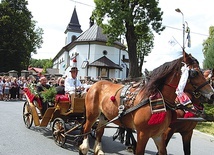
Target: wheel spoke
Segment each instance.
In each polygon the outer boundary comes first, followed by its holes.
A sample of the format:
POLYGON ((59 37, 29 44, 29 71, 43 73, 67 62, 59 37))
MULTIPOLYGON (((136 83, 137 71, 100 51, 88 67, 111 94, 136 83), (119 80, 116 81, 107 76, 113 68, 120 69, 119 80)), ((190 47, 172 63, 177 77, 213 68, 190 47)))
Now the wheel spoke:
POLYGON ((56 118, 53 123, 52 130, 53 137, 55 141, 56 144, 62 147, 65 143, 66 139, 66 137, 64 133, 65 133, 66 129, 65 130, 65 125, 64 121, 60 118, 56 118))
POLYGON ((23 109, 23 120, 24 122, 26 127, 29 128, 32 126, 33 121, 33 117, 31 113, 31 109, 28 102, 25 102, 23 109))

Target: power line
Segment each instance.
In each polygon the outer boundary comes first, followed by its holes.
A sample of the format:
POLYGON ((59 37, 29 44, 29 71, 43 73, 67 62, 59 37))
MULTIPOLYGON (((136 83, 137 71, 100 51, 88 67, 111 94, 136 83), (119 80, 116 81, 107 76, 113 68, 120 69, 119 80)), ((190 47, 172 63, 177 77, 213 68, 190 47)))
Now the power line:
POLYGON ((95 8, 94 7, 94 6, 84 3, 73 0, 69 0, 72 1, 76 4, 77 3, 91 7, 95 8))
MULTIPOLYGON (((94 9, 95 6, 90 5, 86 3, 79 2, 75 0, 69 0, 72 1, 75 3, 78 3, 86 6, 93 7, 94 9)), ((177 28, 171 26, 163 25, 163 26, 173 29, 181 31, 183 31, 183 29, 177 28)), ((204 36, 208 37, 209 35, 196 32, 190 32, 193 34, 204 36)))
MULTIPOLYGON (((165 25, 163 25, 163 26, 173 29, 181 31, 183 31, 183 29, 181 29, 169 26, 165 25)), ((199 35, 208 37, 209 35, 195 32, 190 32, 190 33, 199 35)))

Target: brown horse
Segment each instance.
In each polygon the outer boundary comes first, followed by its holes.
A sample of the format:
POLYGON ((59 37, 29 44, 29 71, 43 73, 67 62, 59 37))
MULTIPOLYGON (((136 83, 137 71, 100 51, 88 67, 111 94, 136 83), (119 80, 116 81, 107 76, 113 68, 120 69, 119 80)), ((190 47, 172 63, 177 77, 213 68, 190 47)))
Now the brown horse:
MULTIPOLYGON (((167 146, 173 134, 178 132, 179 133, 180 133, 182 137, 183 145, 184 154, 186 155, 190 155, 191 153, 191 140, 193 132, 193 130, 196 126, 197 125, 197 121, 178 121, 174 120, 176 121, 172 121, 168 128, 165 132, 166 136, 166 146, 167 146)), ((202 107, 200 100, 187 93, 186 93, 189 97, 194 105, 201 108, 202 111, 203 107, 203 105, 202 107)), ((185 114, 185 111, 182 109, 177 109, 176 112, 177 118, 184 118, 185 114)), ((194 116, 193 114, 192 116, 194 116)), ((197 117, 196 115, 195 117, 197 117)))
MULTIPOLYGON (((193 130, 196 126, 197 125, 197 121, 173 121, 168 128, 165 133, 166 135, 166 146, 167 146, 171 138, 174 133, 180 133, 182 137, 183 146, 183 150, 185 155, 190 155, 191 153, 191 140, 193 132, 193 130)), ((189 97, 197 110, 203 110, 203 105, 200 103, 203 102, 213 103, 213 101, 209 100, 208 102, 203 96, 197 97, 196 97, 191 93, 186 93, 189 97)), ((212 85, 213 75, 211 70, 205 70, 204 72, 204 76, 207 81, 210 81, 210 85, 211 83, 212 85)), ((177 111, 176 109, 177 118, 183 118, 185 114, 185 111, 182 109, 178 109, 177 111)))
MULTIPOLYGON (((101 141, 102 136, 104 132, 104 128, 106 124, 109 120, 120 126, 124 126, 136 130, 137 134, 137 140, 136 155, 143 155, 145 151, 145 148, 149 138, 153 138, 158 149, 159 155, 167 154, 166 148, 164 140, 164 132, 168 127, 171 121, 172 113, 170 107, 174 106, 174 101, 176 97, 175 92, 181 76, 181 72, 182 62, 186 64, 190 68, 190 72, 195 74, 197 76, 190 77, 187 83, 186 88, 190 87, 199 88, 201 93, 209 98, 214 98, 214 92, 210 85, 204 84, 206 81, 201 72, 196 59, 189 55, 184 52, 184 56, 171 62, 166 63, 157 68, 153 71, 150 79, 140 90, 136 95, 133 101, 127 106, 125 106, 125 110, 122 112, 123 116, 120 115, 121 110, 120 101, 120 96, 123 86, 119 84, 115 84, 111 82, 103 80, 98 82, 91 86, 87 94, 85 99, 86 115, 86 122, 83 129, 84 138, 82 143, 79 148, 80 150, 80 154, 87 154, 89 147, 89 141, 88 136, 94 123, 99 119, 99 123, 97 127, 96 134, 96 139, 94 147, 94 154, 100 155, 104 154, 102 150, 101 141), (152 115, 151 107, 148 101, 148 98, 157 91, 160 91, 168 108, 167 107, 165 118, 161 123, 150 125, 148 123, 152 115), (126 107, 138 107, 131 111, 126 107), (112 99, 112 95, 114 95, 114 99, 112 99), (114 119, 118 117, 120 119, 114 119)), ((135 89, 134 87, 129 91, 135 93, 135 89)))
MULTIPOLYGON (((171 138, 174 133, 180 133, 182 137, 184 154, 186 155, 190 155, 191 151, 191 140, 193 132, 193 130, 196 126, 198 122, 196 121, 198 120, 193 121, 189 120, 181 121, 171 120, 173 121, 168 128, 165 133, 166 135, 166 146, 167 146, 171 138)), ((177 118, 192 117, 198 117, 197 114, 198 113, 202 115, 203 107, 204 106, 200 103, 208 103, 213 104, 213 100, 208 100, 202 96, 200 94, 196 96, 188 90, 185 90, 185 92, 192 102, 194 107, 194 111, 189 111, 188 113, 188 109, 183 109, 182 107, 178 108, 175 112, 176 112, 177 118)), ((129 151, 131 151, 135 152, 136 145, 136 141, 132 133, 133 131, 129 129, 127 129, 120 127, 114 135, 113 138, 114 139, 118 138, 121 142, 122 143, 123 143, 125 138, 125 145, 129 147, 127 147, 129 151)), ((213 75, 213 71, 211 70, 204 70, 203 74, 206 80, 207 80, 212 86, 214 77, 213 75)))

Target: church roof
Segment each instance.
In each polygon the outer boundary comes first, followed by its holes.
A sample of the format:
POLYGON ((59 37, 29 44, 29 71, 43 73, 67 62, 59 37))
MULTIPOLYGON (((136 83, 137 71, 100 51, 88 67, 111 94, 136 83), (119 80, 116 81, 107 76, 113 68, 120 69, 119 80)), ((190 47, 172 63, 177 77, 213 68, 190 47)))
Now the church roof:
POLYGON ((102 57, 89 64, 89 66, 100 67, 106 68, 117 69, 121 69, 123 68, 113 62, 105 56, 102 57))
POLYGON ((72 16, 68 25, 66 29, 65 34, 68 30, 69 31, 75 32, 82 33, 81 26, 79 23, 78 16, 77 15, 76 8, 74 8, 72 16))
MULTIPOLYGON (((74 42, 81 42, 88 41, 86 42, 92 41, 107 42, 108 38, 107 40, 107 36, 108 35, 104 34, 103 35, 102 28, 96 24, 95 24, 92 26, 78 37, 74 42)), ((121 43, 119 41, 115 41, 114 43, 124 48, 126 47, 121 43)))

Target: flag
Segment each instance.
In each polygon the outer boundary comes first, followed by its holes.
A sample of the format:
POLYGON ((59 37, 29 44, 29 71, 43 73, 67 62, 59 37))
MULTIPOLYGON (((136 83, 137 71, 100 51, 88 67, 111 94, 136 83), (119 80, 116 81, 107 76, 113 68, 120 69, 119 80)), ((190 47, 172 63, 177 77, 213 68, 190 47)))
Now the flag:
POLYGON ((188 41, 187 45, 190 49, 191 46, 191 42, 190 33, 190 28, 188 26, 186 30, 187 36, 187 41, 188 41))

